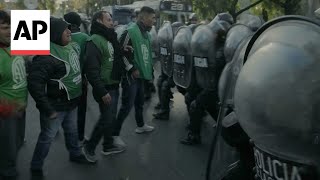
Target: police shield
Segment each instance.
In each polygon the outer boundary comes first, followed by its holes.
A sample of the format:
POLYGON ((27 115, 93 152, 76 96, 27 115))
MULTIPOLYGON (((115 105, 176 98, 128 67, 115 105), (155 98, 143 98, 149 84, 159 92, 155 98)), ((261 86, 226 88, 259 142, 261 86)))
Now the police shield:
POLYGON ((223 97, 227 98, 226 102, 229 107, 233 110, 233 97, 236 81, 241 70, 243 66, 243 60, 245 53, 246 48, 250 40, 254 33, 248 26, 241 24, 235 24, 229 30, 227 35, 225 44, 224 51, 227 63, 222 72, 219 80, 218 93, 221 101, 223 97))
POLYGON ((152 52, 152 56, 153 58, 157 58, 159 55, 159 47, 157 33, 155 26, 153 26, 150 32, 151 40, 152 52))
POLYGON ((159 59, 161 63, 161 67, 164 73, 170 77, 172 76, 173 69, 172 52, 173 35, 173 31, 170 22, 165 22, 161 28, 159 29, 158 36, 159 47, 160 49, 159 59))
POLYGON ((250 41, 246 51, 244 60, 245 64, 240 73, 237 82, 235 90, 235 109, 241 125, 246 132, 254 142, 254 154, 256 166, 256 171, 258 179, 285 179, 314 180, 320 178, 320 113, 320 96, 319 92, 320 86, 320 55, 319 51, 320 41, 320 25, 310 19, 300 16, 286 16, 270 21, 260 28, 250 41))
POLYGON ((193 80, 194 79, 193 74, 193 64, 191 50, 191 46, 192 30, 189 26, 184 26, 179 28, 173 42, 173 57, 174 61, 173 68, 173 79, 175 83, 179 86, 184 88, 188 88, 193 80))
POLYGON ((248 36, 253 34, 253 31, 247 26, 243 24, 236 24, 232 26, 228 32, 225 43, 224 48, 224 53, 226 60, 226 62, 230 62, 233 58, 237 49, 238 48, 240 43, 248 36))
POLYGON ((249 14, 242 14, 241 16, 240 14, 239 20, 237 22, 238 24, 242 24, 248 26, 251 30, 255 31, 259 28, 265 23, 263 19, 261 17, 249 14))
POLYGON ((222 70, 225 64, 223 48, 224 46, 224 37, 226 33, 231 25, 228 22, 219 20, 219 18, 215 18, 210 24, 206 25, 200 25, 196 30, 192 37, 191 44, 192 53, 195 69, 196 76, 196 80, 198 84, 201 88, 215 90, 217 89, 219 74, 222 70))

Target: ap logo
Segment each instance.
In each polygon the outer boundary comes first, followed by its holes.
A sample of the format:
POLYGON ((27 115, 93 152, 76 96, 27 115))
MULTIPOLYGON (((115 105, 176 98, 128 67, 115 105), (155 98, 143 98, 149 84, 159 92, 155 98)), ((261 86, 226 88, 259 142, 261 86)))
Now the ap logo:
POLYGON ((142 44, 141 47, 143 58, 143 62, 144 60, 145 65, 149 64, 149 51, 146 45, 144 44, 142 44))
POLYGON ((25 67, 25 63, 24 59, 20 56, 14 56, 11 68, 12 68, 12 74, 14 83, 15 83, 12 88, 15 89, 17 89, 22 88, 27 86, 26 75, 25 67))
POLYGON ((111 62, 114 61, 114 49, 111 43, 110 44, 109 40, 107 44, 110 55, 109 61, 111 62))
POLYGON ((11 55, 50 55, 50 10, 12 10, 11 13, 11 55))
POLYGON ((71 66, 73 71, 76 72, 80 72, 80 65, 77 53, 74 51, 72 51, 69 55, 70 62, 70 66, 71 66))

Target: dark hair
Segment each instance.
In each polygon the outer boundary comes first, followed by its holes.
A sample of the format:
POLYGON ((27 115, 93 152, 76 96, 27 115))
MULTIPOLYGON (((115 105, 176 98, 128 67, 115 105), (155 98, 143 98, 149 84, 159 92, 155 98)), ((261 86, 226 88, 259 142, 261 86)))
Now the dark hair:
POLYGON ((155 14, 155 10, 150 7, 146 6, 143 6, 140 11, 139 14, 141 13, 142 14, 155 14))
POLYGON ((5 11, 4 10, 0 10, 0 24, 9 24, 10 26, 11 22, 10 15, 5 11))
POLYGON ((70 12, 64 15, 65 22, 66 21, 71 24, 76 25, 79 27, 80 27, 81 23, 81 18, 79 14, 75 12, 70 12))
POLYGON ((92 20, 92 24, 98 20, 98 19, 102 20, 103 18, 103 14, 107 13, 108 14, 112 17, 111 13, 110 13, 106 11, 102 10, 97 12, 93 15, 92 20))

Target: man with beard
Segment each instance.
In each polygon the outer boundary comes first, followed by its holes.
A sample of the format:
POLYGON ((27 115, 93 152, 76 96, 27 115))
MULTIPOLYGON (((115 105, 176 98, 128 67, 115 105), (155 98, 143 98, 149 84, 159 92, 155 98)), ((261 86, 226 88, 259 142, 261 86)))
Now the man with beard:
POLYGON ((75 45, 76 46, 78 51, 80 51, 80 58, 79 56, 81 70, 82 72, 82 94, 78 108, 78 137, 80 142, 84 142, 85 132, 85 122, 86 118, 87 100, 88 83, 86 77, 83 72, 85 46, 87 41, 89 37, 87 34, 80 32, 81 18, 76 12, 70 12, 66 14, 65 13, 64 18, 67 22, 71 24, 71 32, 72 40, 75 45))
POLYGON ((124 60, 126 72, 122 79, 122 83, 121 85, 123 89, 122 94, 122 104, 115 122, 113 135, 116 136, 116 142, 121 142, 121 144, 124 144, 119 136, 122 125, 124 121, 127 118, 134 104, 135 108, 135 117, 137 125, 138 126, 135 130, 136 133, 142 133, 154 131, 154 127, 148 125, 144 123, 143 115, 144 95, 144 85, 145 81, 152 80, 152 59, 151 42, 149 32, 156 20, 155 17, 155 12, 152 8, 148 7, 142 7, 139 13, 137 22, 130 24, 126 31, 122 35, 120 39, 120 44, 124 47, 128 45, 133 47, 134 51, 125 56, 124 60))
POLYGON ((3 180, 16 179, 17 174, 16 165, 17 154, 20 146, 22 145, 23 141, 25 126, 25 110, 27 103, 27 95, 28 97, 27 86, 26 73, 25 60, 20 56, 10 56, 10 15, 6 12, 1 10, 0 13, 0 148, 0 179, 3 180))
POLYGON ((86 48, 86 61, 85 65, 86 69, 86 75, 93 88, 93 95, 96 101, 98 102, 100 111, 100 117, 94 128, 90 139, 84 143, 83 150, 86 157, 92 161, 96 161, 95 152, 96 147, 99 143, 102 137, 104 138, 102 154, 104 155, 108 155, 121 152, 125 150, 124 146, 116 145, 113 144, 112 130, 112 124, 116 119, 119 91, 119 87, 120 79, 116 72, 120 72, 116 62, 114 65, 114 61, 122 61, 121 56, 124 52, 124 49, 128 51, 131 47, 126 47, 122 49, 117 39, 117 35, 114 29, 111 14, 105 11, 99 11, 93 16, 91 30, 91 36, 86 48))
POLYGON ((77 121, 77 108, 81 94, 81 72, 79 62, 79 56, 70 42, 71 42, 71 32, 69 29, 69 24, 61 19, 51 18, 50 21, 50 56, 34 56, 28 77, 28 88, 31 95, 33 97, 40 112, 40 119, 41 129, 31 162, 31 171, 33 176, 43 176, 43 171, 42 169, 44 161, 47 156, 51 145, 61 125, 63 126, 66 144, 69 154, 70 161, 77 163, 94 163, 82 155, 78 140, 77 121))

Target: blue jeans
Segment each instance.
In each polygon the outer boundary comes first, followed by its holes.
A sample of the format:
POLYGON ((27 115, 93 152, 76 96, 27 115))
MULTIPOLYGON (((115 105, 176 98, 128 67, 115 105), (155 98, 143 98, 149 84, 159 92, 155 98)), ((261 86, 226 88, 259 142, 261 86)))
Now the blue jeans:
POLYGON ((130 85, 127 80, 123 79, 121 84, 122 88, 122 103, 116 121, 114 122, 113 129, 114 127, 113 135, 115 136, 119 136, 123 122, 129 114, 134 104, 135 108, 135 119, 138 127, 140 127, 144 126, 143 114, 144 96, 144 80, 142 79, 137 79, 133 81, 132 81, 130 85))
POLYGON ((100 115, 100 117, 93 130, 90 138, 88 142, 87 143, 87 147, 91 150, 93 151, 99 143, 102 137, 104 138, 103 147, 107 148, 113 145, 112 131, 113 129, 112 123, 114 122, 116 118, 118 102, 119 94, 119 89, 115 89, 117 90, 110 90, 109 93, 112 99, 111 105, 107 105, 102 102, 99 103, 100 115))
POLYGON ((71 157, 76 157, 81 155, 81 151, 78 140, 77 121, 77 108, 68 111, 57 112, 58 114, 56 119, 51 119, 43 113, 40 112, 40 117, 41 131, 39 135, 38 139, 33 155, 31 163, 31 169, 42 169, 44 161, 48 154, 51 145, 61 125, 64 130, 65 141, 66 147, 71 157))

